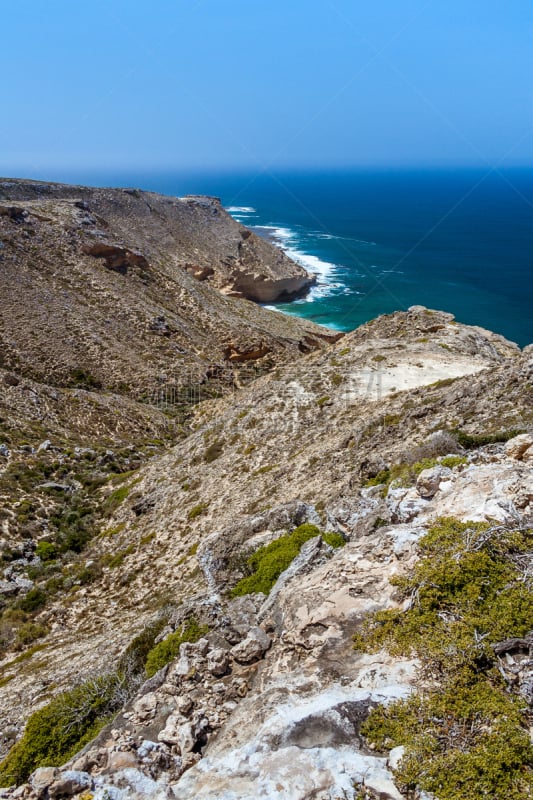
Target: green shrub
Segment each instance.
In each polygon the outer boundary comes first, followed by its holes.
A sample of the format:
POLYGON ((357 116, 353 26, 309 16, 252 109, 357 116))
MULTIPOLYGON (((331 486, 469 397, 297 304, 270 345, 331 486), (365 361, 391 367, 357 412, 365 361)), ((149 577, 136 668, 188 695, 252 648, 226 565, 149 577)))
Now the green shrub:
POLYGON ((24 647, 35 641, 35 640, 44 636, 49 632, 49 628, 42 624, 31 622, 27 622, 18 627, 15 644, 18 649, 24 647))
POLYGON ((443 458, 424 458, 413 463, 401 463, 393 465, 390 469, 385 469, 381 471, 374 477, 366 481, 365 487, 380 485, 384 485, 383 495, 385 497, 391 484, 400 487, 408 487, 415 484, 417 478, 423 470, 439 465, 451 468, 467 463, 468 459, 464 457, 451 455, 443 458))
POLYGON ((475 449, 490 444, 506 442, 518 435, 525 431, 519 429, 495 432, 491 434, 483 434, 479 435, 473 434, 469 434, 459 429, 451 430, 451 433, 456 439, 460 445, 466 449, 475 449))
POLYGON ((130 544, 125 548, 113 554, 109 553, 106 554, 102 557, 101 562, 103 566, 107 566, 112 569, 114 569, 122 565, 123 561, 127 556, 132 554, 135 550, 134 544, 130 544))
MULTIPOLYGON (((303 544, 311 538, 321 535, 321 531, 314 525, 307 523, 301 525, 291 533, 281 537, 267 545, 261 547, 247 559, 247 565, 252 574, 240 580, 231 592, 231 596, 239 596, 252 593, 269 593, 280 575, 284 572, 299 553, 303 544)), ((323 540, 335 548, 343 545, 345 540, 338 533, 323 534, 323 540)))
POLYGON ((128 497, 132 488, 138 483, 139 483, 140 478, 127 485, 122 486, 113 491, 106 499, 104 503, 104 510, 106 514, 110 515, 115 512, 118 508, 128 497))
POLYGON ((43 562, 50 561, 54 560, 57 555, 57 547, 53 543, 46 541, 39 541, 36 547, 35 555, 40 558, 43 562))
POLYGON ((187 514, 187 520, 194 520, 205 512, 208 508, 208 504, 204 503, 199 503, 190 509, 187 514))
POLYGON ((118 689, 122 678, 114 674, 109 674, 92 679, 70 690, 59 695, 43 708, 33 713, 29 719, 22 738, 13 747, 0 766, 0 785, 21 784, 39 766, 59 766, 71 757, 98 733, 110 716, 120 705, 118 689))
POLYGON ((450 455, 439 459, 439 463, 443 466, 452 469, 458 466, 467 464, 469 459, 464 456, 460 456, 450 455))
POLYGON ((181 629, 171 634, 165 639, 153 647, 148 653, 146 659, 145 668, 146 676, 151 677, 163 667, 178 656, 180 645, 185 642, 196 642, 206 634, 209 630, 208 626, 201 626, 195 618, 191 618, 183 624, 181 629))
POLYGON ((422 661, 422 674, 433 679, 416 695, 373 710, 361 728, 363 735, 379 750, 401 745, 407 749, 395 775, 400 789, 412 794, 417 786, 442 800, 477 800, 483 796, 495 800, 519 800, 533 796, 533 752, 523 711, 523 703, 509 694, 508 686, 500 674, 492 644, 503 639, 523 636, 530 630, 533 617, 533 594, 525 581, 523 562, 533 543, 532 531, 516 531, 481 523, 462 523, 452 518, 439 519, 419 542, 421 557, 409 576, 394 580, 402 599, 413 598, 406 612, 395 609, 373 613, 355 638, 356 647, 366 651, 386 647, 393 655, 415 655, 422 661))
POLYGON ((144 672, 148 655, 153 648, 155 640, 167 623, 167 617, 162 615, 148 625, 130 642, 119 661, 119 671, 132 671, 136 673, 144 672))
POLYGON ((38 587, 33 588, 22 598, 16 604, 18 608, 27 613, 33 612, 44 606, 46 602, 46 594, 38 587))
POLYGON ((322 534, 322 538, 327 544, 336 549, 344 546, 346 542, 345 541, 344 537, 340 534, 332 532, 327 532, 322 534))
POLYGON ((223 450, 225 442, 221 439, 217 439, 212 443, 208 446, 204 454, 204 461, 207 463, 211 463, 222 455, 223 450))
POLYGON ((74 368, 70 374, 70 378, 67 385, 78 388, 93 389, 98 389, 102 388, 102 384, 100 380, 96 378, 85 368, 74 368))
POLYGON ((384 484, 389 485, 391 478, 391 472, 388 468, 380 471, 373 477, 368 479, 365 483, 365 487, 370 487, 384 484))

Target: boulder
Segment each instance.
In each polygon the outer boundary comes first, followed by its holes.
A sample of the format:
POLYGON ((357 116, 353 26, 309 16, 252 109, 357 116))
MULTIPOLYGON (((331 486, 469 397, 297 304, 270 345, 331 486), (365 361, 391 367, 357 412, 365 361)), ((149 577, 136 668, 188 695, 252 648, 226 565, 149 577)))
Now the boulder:
POLYGON ((61 773, 48 788, 48 794, 50 798, 69 797, 91 789, 93 785, 93 781, 90 775, 84 772, 72 770, 68 770, 61 773))
POLYGON ((16 206, 12 206, 0 205, 0 216, 4 216, 10 219, 15 222, 20 222, 24 220, 28 212, 24 209, 16 206))
POLYGON ((56 779, 60 772, 55 767, 43 767, 37 769, 32 775, 29 782, 34 792, 39 798, 43 797, 49 787, 56 779))
POLYGON ((185 719, 180 713, 173 713, 167 719, 164 729, 158 733, 158 741, 171 746, 173 745, 177 747, 181 755, 192 752, 197 740, 196 730, 194 725, 190 721, 185 719))
POLYGON ((260 659, 269 648, 271 644, 271 639, 260 627, 254 627, 248 633, 245 639, 231 649, 231 654, 238 663, 247 664, 260 659))
POLYGON ((207 659, 207 669, 213 676, 218 677, 223 676, 228 671, 229 663, 229 656, 227 651, 220 648, 216 648, 209 653, 207 659))
POLYGON ((0 595, 8 596, 15 595, 19 591, 19 587, 13 582, 4 580, 0 580, 0 595))
POLYGON ((380 798, 380 800, 403 800, 403 796, 399 791, 385 771, 381 769, 377 768, 365 776, 364 785, 373 792, 373 796, 380 798))
POLYGON ((533 452, 529 453, 529 452, 533 445, 533 435, 525 433, 512 438, 505 444, 505 453, 507 457, 519 460, 523 460, 527 452, 528 457, 533 456, 533 452))
POLYGON ((427 499, 420 496, 417 489, 394 488, 390 488, 387 495, 386 502, 390 515, 391 522, 396 524, 401 523, 407 523, 411 521, 424 511, 429 501, 427 499))
POLYGON ((133 709, 135 713, 139 716, 139 718, 144 720, 148 719, 154 715, 157 707, 158 698, 155 692, 149 692, 143 696, 134 704, 133 709))
POLYGON ((416 488, 420 496, 424 498, 432 498, 437 492, 442 481, 447 479, 451 475, 451 471, 449 468, 438 465, 431 468, 423 470, 418 477, 416 484, 416 488))
POLYGON ((403 757, 405 753, 405 746, 397 746, 389 752, 388 762, 387 762, 390 769, 395 770, 398 768, 399 764, 403 757))

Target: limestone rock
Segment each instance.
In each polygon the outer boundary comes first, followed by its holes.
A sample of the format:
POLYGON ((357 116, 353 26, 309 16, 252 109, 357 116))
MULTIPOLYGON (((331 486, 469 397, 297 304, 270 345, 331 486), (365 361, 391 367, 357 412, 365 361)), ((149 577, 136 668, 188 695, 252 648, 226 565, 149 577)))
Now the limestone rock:
POLYGON ((525 433, 526 434, 521 434, 509 440, 505 446, 505 452, 508 457, 518 460, 523 460, 527 454, 529 457, 529 452, 533 445, 533 435, 525 433))
POLYGON ((390 516, 392 522, 401 524, 410 522, 423 512, 427 506, 428 500, 421 497, 417 489, 394 488, 390 488, 387 495, 386 501, 390 516))
POLYGON ((32 775, 30 779, 30 784, 39 799, 44 796, 49 787, 56 779, 60 771, 53 767, 43 767, 36 770, 32 775))
POLYGON ((396 770, 405 753, 405 746, 398 746, 390 750, 388 758, 388 765, 392 770, 396 770))
POLYGON ((93 785, 92 777, 88 773, 71 770, 60 772, 60 774, 48 788, 48 793, 50 798, 70 797, 74 795, 91 789, 93 785))
POLYGON ((448 478, 453 473, 449 468, 438 465, 422 471, 417 478, 416 487, 420 496, 424 498, 432 498, 437 492, 442 481, 448 478))
POLYGON ((215 648, 209 653, 207 661, 207 668, 212 675, 217 677, 225 675, 228 670, 229 664, 229 656, 227 651, 220 648, 215 648))
POLYGON ((238 663, 247 664, 257 660, 261 658, 271 645, 271 639, 260 627, 254 627, 248 633, 245 639, 231 649, 231 654, 238 663))
POLYGON ((158 695, 154 692, 150 692, 140 697, 133 706, 133 709, 140 719, 145 720, 153 716, 155 713, 158 701, 158 695))
POLYGON ((404 800, 404 796, 400 792, 386 771, 378 767, 373 769, 364 779, 364 786, 372 791, 372 793, 381 800, 404 800))

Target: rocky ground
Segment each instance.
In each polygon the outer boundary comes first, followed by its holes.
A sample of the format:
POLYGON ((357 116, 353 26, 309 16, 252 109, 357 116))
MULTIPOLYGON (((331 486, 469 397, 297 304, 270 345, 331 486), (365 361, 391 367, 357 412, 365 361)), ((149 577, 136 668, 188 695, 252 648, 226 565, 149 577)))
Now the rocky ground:
MULTIPOLYGON (((64 366, 53 371, 55 386, 43 381, 38 361, 52 353, 49 334, 6 348, 0 411, 0 476, 4 603, 0 671, 1 756, 21 735, 28 716, 74 686, 128 666, 130 683, 111 722, 71 760, 39 769, 18 788, 3 791, 5 797, 160 798, 234 800, 260 796, 284 800, 402 798, 393 772, 400 754, 372 751, 359 729, 372 708, 415 691, 421 679, 417 659, 354 651, 352 638, 369 612, 399 604, 391 578, 408 572, 419 558, 417 543, 438 517, 523 526, 533 518, 533 354, 490 332, 456 323, 451 315, 418 307, 380 318, 333 342, 313 328, 220 293, 215 281, 199 281, 183 269, 171 278, 203 314, 200 337, 228 347, 226 362, 238 364, 244 312, 248 347, 258 347, 258 325, 271 351, 254 359, 263 367, 245 380, 236 375, 218 396, 188 404, 185 422, 165 405, 108 388, 124 374, 132 385, 128 363, 144 351, 146 376, 165 352, 139 342, 185 343, 180 333, 121 339, 126 355, 113 345, 113 374, 98 373, 101 351, 81 357, 81 331, 67 339, 63 362, 88 371, 101 385, 69 386, 64 366), (306 524, 317 527, 268 592, 235 596, 234 589, 249 572, 248 556, 306 524), (134 641, 169 642, 184 634, 193 621, 196 634, 147 674, 130 667, 134 641)), ((8 187, 12 205, 50 203, 69 218, 78 211, 107 219, 118 191, 52 188, 41 201, 37 187, 8 187), (80 198, 90 209, 74 205, 80 198)), ((125 193, 125 205, 110 222, 114 238, 129 233, 130 204, 151 205, 158 235, 169 222, 154 197, 125 193)), ((87 256, 71 272, 94 281, 145 280, 130 264, 125 275, 105 266, 99 257, 87 256)), ((154 267, 158 250, 145 225, 128 244, 154 267)), ((533 682, 529 661, 508 655, 520 686, 533 682)), ((223 213, 215 203, 186 200, 187 215, 223 213)), ((27 223, 4 217, 14 241, 27 223)), ((1 335, 15 343, 13 314, 9 313, 1 335)), ((208 236, 204 258, 212 265, 216 238, 208 236)), ((68 283, 73 278, 54 262, 55 274, 68 283)), ((133 332, 140 305, 130 311, 133 332)), ((47 222, 36 219, 35 237, 47 222)))

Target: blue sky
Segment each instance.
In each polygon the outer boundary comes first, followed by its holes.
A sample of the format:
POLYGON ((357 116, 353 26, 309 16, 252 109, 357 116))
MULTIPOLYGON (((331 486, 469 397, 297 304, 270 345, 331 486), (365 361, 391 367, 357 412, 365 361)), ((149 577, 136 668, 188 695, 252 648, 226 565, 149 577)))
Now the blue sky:
POLYGON ((2 4, 0 173, 49 178, 66 170, 203 168, 210 169, 474 164, 479 165, 533 164, 533 3, 529 0, 322 0, 97 0, 27 0, 2 4))

